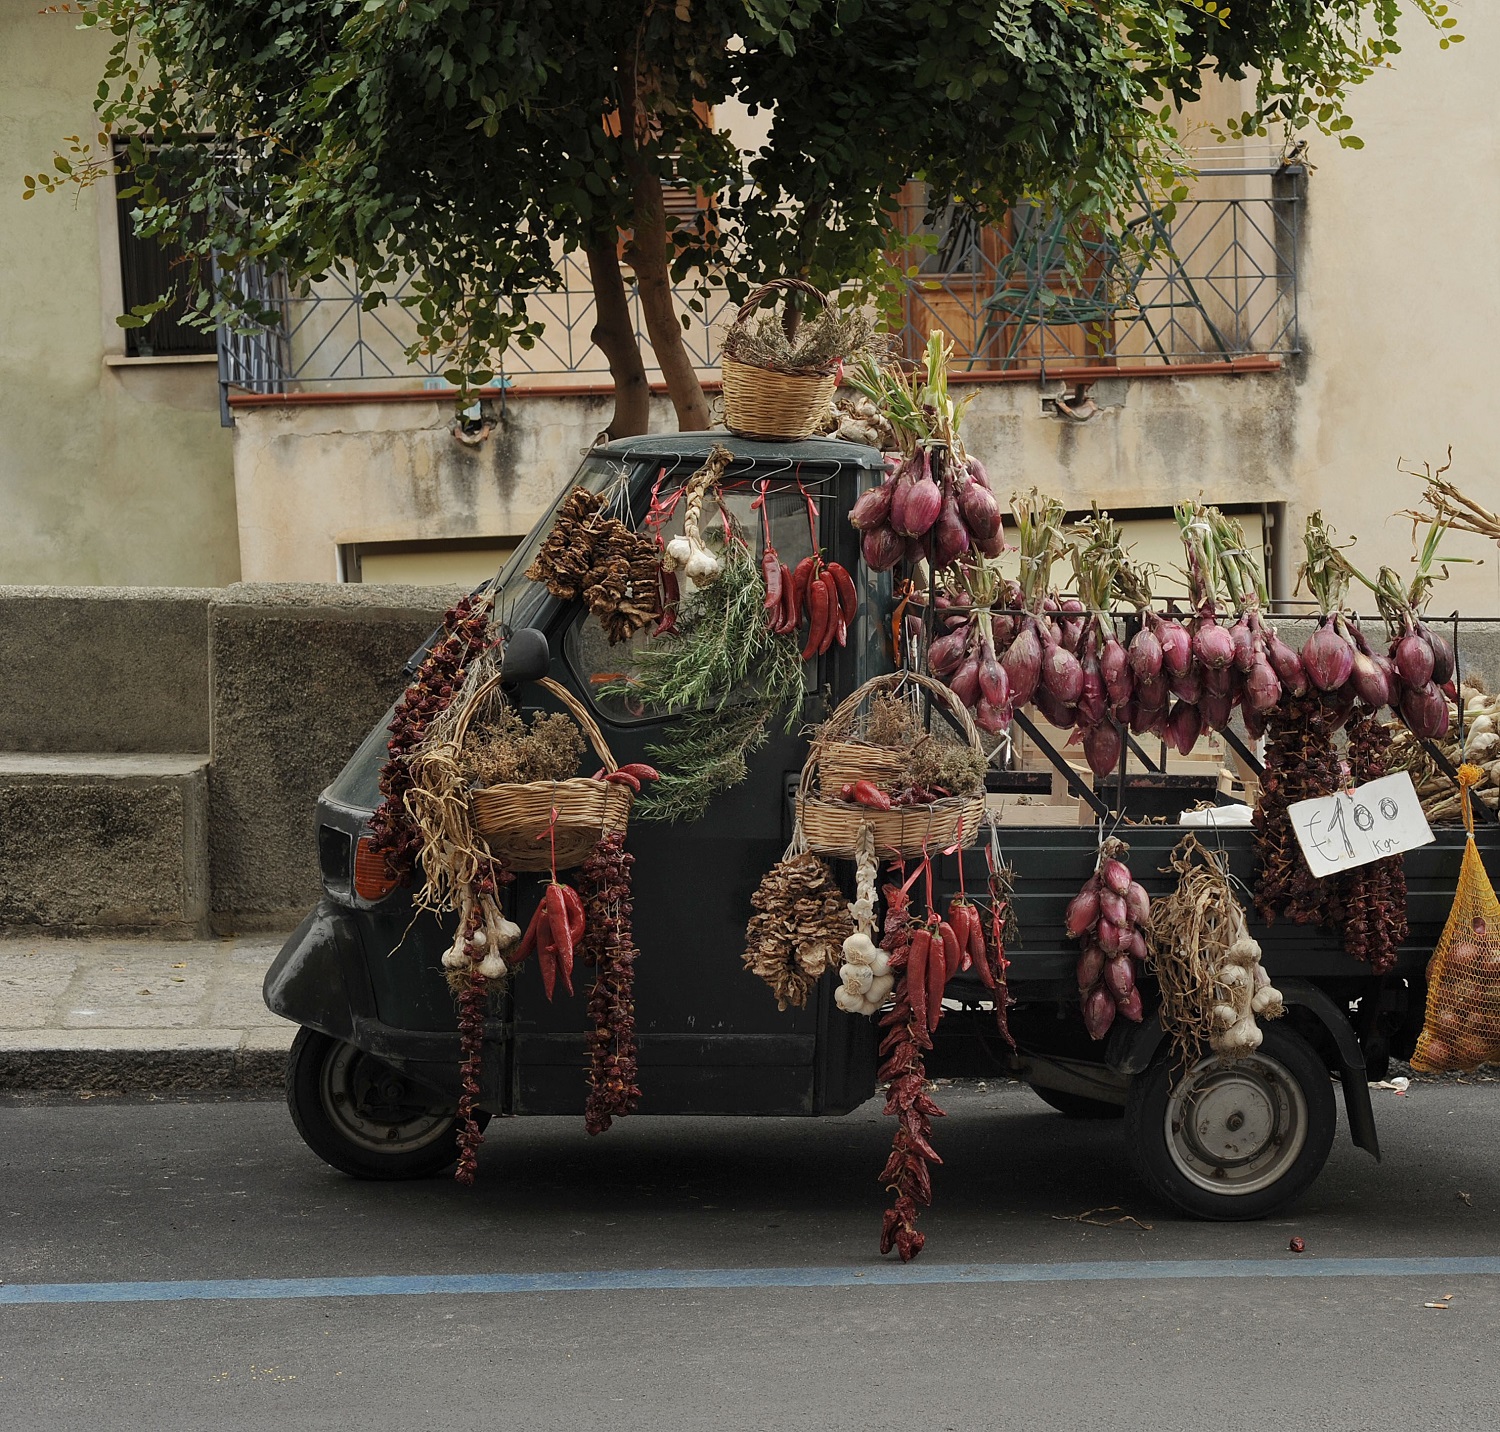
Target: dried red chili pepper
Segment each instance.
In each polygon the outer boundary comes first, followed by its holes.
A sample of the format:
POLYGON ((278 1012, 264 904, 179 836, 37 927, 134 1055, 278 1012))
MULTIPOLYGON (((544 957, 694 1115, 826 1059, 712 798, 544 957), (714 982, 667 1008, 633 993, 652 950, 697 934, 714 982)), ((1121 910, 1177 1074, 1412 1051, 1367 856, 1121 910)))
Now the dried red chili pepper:
POLYGON ((906 977, 909 988, 909 997, 914 1016, 925 1031, 928 1027, 928 975, 927 970, 931 949, 931 936, 925 929, 919 928, 913 932, 907 950, 906 977))
POLYGON ((801 560, 793 570, 791 584, 793 629, 800 624, 803 613, 807 606, 809 589, 817 571, 818 560, 816 556, 809 556, 801 560))
POLYGON ((539 901, 525 930, 520 943, 514 953, 509 957, 508 962, 512 967, 517 966, 536 951, 539 931, 546 918, 545 903, 539 901))
POLYGON ((939 921, 938 931, 943 947, 946 979, 950 979, 959 972, 963 953, 956 931, 947 920, 939 921))
POLYGON ((793 575, 790 568, 783 562, 780 573, 781 587, 781 600, 780 607, 773 624, 773 629, 777 635, 787 635, 795 632, 800 620, 800 614, 795 605, 793 575))
POLYGON ((854 582, 848 571, 838 562, 829 562, 826 571, 833 579, 838 594, 840 615, 846 626, 852 626, 857 612, 857 596, 854 582))
POLYGON ((536 950, 545 996, 550 1002, 554 997, 558 968, 558 958, 554 943, 550 914, 545 912, 545 903, 538 907, 544 911, 543 916, 538 925, 536 950))
MULTIPOLYGON (((547 914, 546 938, 552 949, 566 992, 573 995, 572 972, 574 961, 574 948, 568 908, 564 894, 565 887, 556 882, 548 884, 544 897, 547 914)), ((550 987, 547 995, 551 998, 550 987)))
POLYGON ((943 1011, 943 996, 947 981, 946 953, 940 927, 929 924, 929 950, 926 963, 927 991, 926 1010, 928 1031, 933 1033, 941 1019, 943 1011))
POLYGON ((808 639, 801 653, 803 662, 808 661, 825 649, 823 643, 830 620, 830 595, 826 586, 820 581, 813 581, 808 586, 807 604, 809 619, 808 639))
POLYGON ((676 574, 659 567, 658 572, 660 588, 660 604, 662 615, 655 629, 655 635, 663 635, 675 630, 677 611, 680 599, 680 589, 676 574))
POLYGON ((824 571, 818 580, 826 595, 827 613, 823 635, 818 648, 819 655, 831 649, 843 620, 840 605, 840 596, 837 584, 829 572, 824 571))
POLYGON ((642 782, 660 780, 660 772, 655 768, 645 763, 635 762, 619 766, 619 770, 630 773, 642 782))
POLYGON ((762 555, 762 571, 766 592, 763 604, 765 610, 773 615, 773 621, 781 612, 781 576, 783 568, 775 548, 767 542, 762 555))

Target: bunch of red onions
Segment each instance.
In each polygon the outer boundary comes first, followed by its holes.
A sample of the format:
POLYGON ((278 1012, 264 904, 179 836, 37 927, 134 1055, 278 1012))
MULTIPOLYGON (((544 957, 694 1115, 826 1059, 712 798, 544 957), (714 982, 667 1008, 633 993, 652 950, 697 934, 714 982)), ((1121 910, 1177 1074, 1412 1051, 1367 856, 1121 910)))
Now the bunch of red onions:
POLYGON ((1084 1022, 1092 1039, 1103 1039, 1118 1013, 1131 1021, 1140 1022, 1144 1012, 1136 981, 1140 963, 1147 958, 1145 932, 1150 922, 1150 900, 1144 888, 1133 880, 1123 858, 1129 849, 1117 838, 1104 841, 1097 869, 1068 907, 1065 919, 1069 936, 1084 942, 1077 966, 1077 979, 1084 1022))
POLYGON ((1186 756, 1204 731, 1225 730, 1237 708, 1250 736, 1259 737, 1284 696, 1320 700, 1336 731, 1359 703, 1374 711, 1390 705, 1418 736, 1442 736, 1450 719, 1443 688, 1454 677, 1453 649, 1408 606, 1388 653, 1375 652, 1355 619, 1342 611, 1338 593, 1324 592, 1324 618, 1298 651, 1286 643, 1262 614, 1265 587, 1237 523, 1214 509, 1186 503, 1178 510, 1191 586, 1191 613, 1153 610, 1143 586, 1114 582, 1124 565, 1115 525, 1101 513, 1074 530, 1074 562, 1081 596, 1062 596, 1045 586, 1047 567, 1060 549, 1059 505, 1033 495, 1014 504, 1021 539, 1021 582, 1005 580, 974 550, 950 565, 938 596, 926 667, 950 686, 985 731, 1004 730, 1012 708, 1031 704, 1053 726, 1076 731, 1091 771, 1105 777, 1119 764, 1124 729, 1159 738, 1186 756), (1128 591, 1138 610, 1136 629, 1126 642, 1109 609, 1115 591, 1128 591), (1231 619, 1222 607, 1218 589, 1226 589, 1236 615, 1231 619))
POLYGON ((891 467, 881 485, 862 494, 850 512, 850 521, 861 533, 864 562, 874 571, 888 571, 904 558, 912 564, 925 558, 943 569, 972 551, 994 558, 1004 549, 1001 512, 982 464, 975 458, 962 459, 951 445, 931 442, 920 446, 891 467))

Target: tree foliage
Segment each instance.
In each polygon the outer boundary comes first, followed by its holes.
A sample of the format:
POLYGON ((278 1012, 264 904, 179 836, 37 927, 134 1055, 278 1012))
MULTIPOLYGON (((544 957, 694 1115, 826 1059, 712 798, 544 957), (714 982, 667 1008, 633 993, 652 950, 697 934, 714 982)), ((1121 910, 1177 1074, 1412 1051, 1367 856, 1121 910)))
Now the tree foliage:
MULTIPOLYGON (((240 290, 236 271, 251 261, 284 271, 295 283, 341 269, 377 304, 403 280, 425 352, 445 354, 456 381, 487 382, 508 345, 529 345, 539 330, 527 300, 560 284, 558 251, 586 250, 604 315, 621 232, 664 371, 681 330, 662 319, 667 277, 725 285, 736 300, 763 278, 797 273, 822 286, 882 284, 903 183, 920 177, 934 206, 956 197, 990 219, 1021 198, 1042 195, 1108 227, 1136 200, 1138 184, 1170 188, 1178 167, 1172 106, 1199 95, 1208 77, 1258 75, 1256 107, 1233 122, 1236 135, 1315 126, 1357 146, 1343 107, 1349 91, 1395 55, 1402 10, 1426 15, 1447 45, 1461 36, 1434 0, 801 0, 87 0, 81 21, 114 37, 97 95, 98 143, 74 138, 26 192, 91 181, 113 163, 107 146, 121 137, 120 182, 136 204, 138 230, 182 242, 191 259, 183 281, 200 324, 264 319, 240 290), (705 117, 731 100, 771 114, 768 143, 748 154, 705 117), (660 211, 662 183, 688 183, 710 199, 696 223, 667 230, 660 211)), ((631 367, 617 330, 610 366, 631 367)))

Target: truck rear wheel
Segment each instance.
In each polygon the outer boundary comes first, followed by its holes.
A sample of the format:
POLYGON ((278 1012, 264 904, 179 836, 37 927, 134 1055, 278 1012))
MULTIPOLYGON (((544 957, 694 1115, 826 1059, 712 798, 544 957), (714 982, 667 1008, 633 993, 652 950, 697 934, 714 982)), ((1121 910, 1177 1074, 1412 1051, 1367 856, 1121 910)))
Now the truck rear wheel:
MULTIPOLYGON (((434 1096, 388 1064, 346 1042, 304 1026, 294 1040, 288 1065, 287 1100, 294 1125, 311 1150, 331 1166, 353 1177, 378 1180, 404 1180, 432 1176, 453 1164, 458 1156, 456 1108, 434 1101, 434 1096)), ((481 1124, 488 1122, 488 1114, 479 1115, 481 1124)))
POLYGON ((1145 1072, 1133 1079, 1127 1096, 1125 1127, 1132 1160, 1143 1181, 1159 1196, 1197 1218, 1229 1221, 1262 1218, 1304 1192, 1315 1181, 1331 1150, 1336 1124, 1334 1095, 1328 1071, 1307 1040, 1279 1023, 1264 1027, 1264 1043, 1253 1053, 1225 1065, 1211 1055, 1177 1078, 1170 1051, 1165 1047, 1145 1072))

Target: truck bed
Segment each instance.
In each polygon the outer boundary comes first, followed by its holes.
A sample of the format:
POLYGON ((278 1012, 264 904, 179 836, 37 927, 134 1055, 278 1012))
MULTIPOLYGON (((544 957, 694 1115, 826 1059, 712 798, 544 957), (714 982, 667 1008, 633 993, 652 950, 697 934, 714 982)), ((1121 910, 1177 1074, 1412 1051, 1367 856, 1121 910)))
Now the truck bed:
MULTIPOLYGON (((1099 839, 1094 827, 1005 827, 1000 844, 1003 859, 1014 868, 1015 904, 1020 926, 1020 942, 1010 949, 1012 991, 1024 1000, 1046 997, 1037 986, 1071 985, 1079 946, 1064 933, 1066 907, 1094 869, 1099 839)), ((1337 932, 1280 921, 1269 927, 1253 916, 1252 898, 1255 864, 1252 829, 1195 830, 1204 847, 1227 851, 1231 874, 1245 885, 1240 897, 1251 915, 1251 933, 1262 946, 1264 966, 1272 977, 1369 980, 1369 965, 1344 953, 1337 932)), ((1421 976, 1450 910, 1466 838, 1461 826, 1435 829, 1436 842, 1405 854, 1410 932, 1398 958, 1397 974, 1421 976)), ((1163 870, 1185 829, 1174 825, 1122 826, 1116 833, 1131 847, 1128 861, 1133 875, 1155 900, 1170 893, 1173 881, 1163 870)), ((984 850, 978 846, 964 852, 964 882, 970 890, 983 891, 987 876, 984 850)), ((1487 827, 1476 836, 1492 879, 1500 875, 1500 835, 1487 827)), ((944 856, 938 870, 945 898, 959 887, 958 856, 944 856)))

